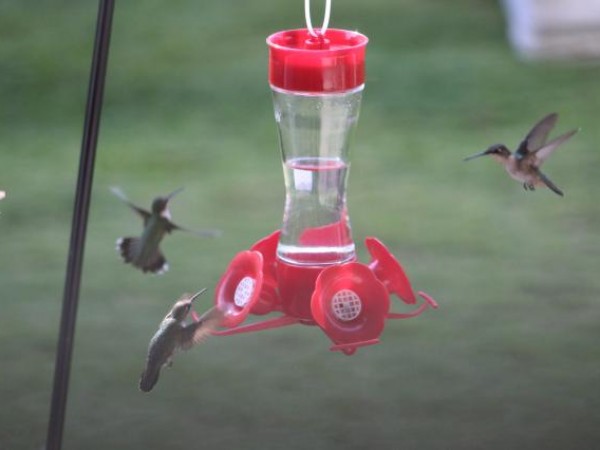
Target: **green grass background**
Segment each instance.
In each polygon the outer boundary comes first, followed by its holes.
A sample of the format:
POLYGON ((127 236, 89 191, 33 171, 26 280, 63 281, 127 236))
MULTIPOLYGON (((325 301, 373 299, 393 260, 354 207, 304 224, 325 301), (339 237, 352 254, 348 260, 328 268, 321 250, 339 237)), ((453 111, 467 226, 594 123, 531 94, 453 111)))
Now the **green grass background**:
MULTIPOLYGON (((524 63, 515 58, 506 41, 504 18, 497 2, 489 0, 383 0, 333 2, 332 27, 358 29, 369 36, 367 86, 354 143, 348 197, 354 236, 365 262, 364 236, 381 238, 402 261, 415 287, 434 295, 441 307, 414 320, 388 322, 380 344, 349 357, 328 351, 329 341, 318 328, 296 327, 243 336, 216 338, 178 358, 149 396, 136 390, 149 338, 171 303, 181 292, 214 286, 233 256, 279 226, 283 208, 283 181, 266 72, 266 36, 276 30, 303 26, 302 1, 149 1, 117 3, 86 250, 64 440, 66 449, 537 449, 589 449, 599 444, 600 394, 600 181, 600 66, 588 64, 524 63), (163 243, 172 271, 161 277, 145 276, 120 262, 112 245, 119 235, 138 233, 141 223, 107 189, 119 184, 134 201, 148 205, 153 196, 185 185, 186 189, 172 204, 173 217, 189 227, 220 227, 223 238, 208 241, 177 233, 163 243), (545 189, 529 194, 488 159, 463 164, 460 159, 498 141, 514 147, 537 119, 554 110, 561 113, 557 133, 580 126, 583 130, 546 164, 546 172, 567 194, 561 199, 545 189)), ((0 449, 38 449, 45 440, 71 216, 97 2, 68 0, 10 0, 0 3, 0 187, 9 194, 0 204, 0 449)), ((199 309, 208 308, 212 298, 204 296, 199 309)), ((320 3, 314 5, 315 22, 320 22, 320 3)))

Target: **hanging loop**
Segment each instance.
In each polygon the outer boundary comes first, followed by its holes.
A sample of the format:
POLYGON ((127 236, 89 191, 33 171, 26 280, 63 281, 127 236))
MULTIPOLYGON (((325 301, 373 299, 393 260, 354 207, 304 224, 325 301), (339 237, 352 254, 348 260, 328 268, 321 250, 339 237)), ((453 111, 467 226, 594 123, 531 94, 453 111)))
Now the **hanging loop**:
POLYGON ((310 35, 316 38, 324 36, 328 27, 329 22, 330 18, 331 4, 331 0, 326 0, 325 5, 325 9, 323 21, 322 26, 321 26, 318 34, 315 30, 312 25, 310 7, 310 0, 305 0, 305 16, 307 28, 310 35))

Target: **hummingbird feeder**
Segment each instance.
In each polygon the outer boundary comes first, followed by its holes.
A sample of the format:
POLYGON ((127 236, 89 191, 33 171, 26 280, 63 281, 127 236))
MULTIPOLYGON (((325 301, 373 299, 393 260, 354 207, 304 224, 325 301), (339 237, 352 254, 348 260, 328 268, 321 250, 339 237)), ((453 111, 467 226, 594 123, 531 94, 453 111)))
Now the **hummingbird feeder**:
POLYGON ((368 38, 361 33, 340 29, 327 29, 331 0, 326 2, 324 23, 321 28, 313 29, 310 19, 310 2, 305 0, 307 28, 281 31, 268 36, 269 60, 268 76, 272 93, 284 174, 286 193, 282 227, 235 256, 222 276, 215 290, 215 304, 225 315, 221 329, 212 333, 221 336, 258 331, 295 324, 319 326, 333 343, 331 350, 352 354, 360 347, 378 343, 387 320, 413 317, 438 304, 429 296, 420 291, 421 304, 417 306, 417 298, 400 263, 378 239, 368 236, 365 243, 371 258, 367 264, 358 263, 346 203, 346 186, 350 166, 349 155, 350 138, 357 123, 365 77, 365 52, 368 38), (391 313, 390 295, 415 308, 409 313, 391 313), (277 317, 244 325, 249 315, 264 315, 279 312, 277 317))

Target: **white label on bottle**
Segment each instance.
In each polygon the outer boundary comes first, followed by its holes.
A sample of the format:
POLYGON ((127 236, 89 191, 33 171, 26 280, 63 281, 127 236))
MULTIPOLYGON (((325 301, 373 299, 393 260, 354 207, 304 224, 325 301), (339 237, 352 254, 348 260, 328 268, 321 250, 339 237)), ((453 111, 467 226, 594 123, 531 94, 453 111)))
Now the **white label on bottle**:
POLYGON ((294 179, 295 189, 299 191, 312 191, 312 180, 313 176, 312 171, 299 169, 294 169, 294 179))

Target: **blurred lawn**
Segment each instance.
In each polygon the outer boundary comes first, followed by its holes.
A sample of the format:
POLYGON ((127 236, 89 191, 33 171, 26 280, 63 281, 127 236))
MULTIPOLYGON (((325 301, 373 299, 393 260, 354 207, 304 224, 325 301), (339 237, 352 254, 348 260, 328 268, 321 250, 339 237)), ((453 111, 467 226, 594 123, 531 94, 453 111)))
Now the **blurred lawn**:
MULTIPOLYGON (((401 258, 416 288, 426 290, 440 301, 440 309, 413 320, 389 323, 380 344, 349 357, 328 352, 329 340, 316 328, 299 327, 209 341, 206 345, 178 358, 150 396, 136 390, 148 340, 172 300, 184 291, 214 286, 233 255, 279 226, 283 207, 283 182, 266 73, 266 36, 275 30, 303 26, 302 1, 150 1, 117 3, 73 362, 64 447, 70 449, 206 448, 211 449, 592 449, 600 440, 600 305, 599 168, 600 66, 522 63, 516 60, 505 42, 503 17, 495 0, 382 0, 333 2, 332 26, 359 30, 369 35, 367 87, 353 149, 349 202, 355 238, 365 259, 362 241, 368 234, 380 237, 401 258), (138 232, 139 220, 108 192, 109 185, 119 185, 137 202, 149 204, 152 196, 185 186, 171 207, 175 219, 190 227, 221 227, 226 234, 219 240, 200 240, 184 234, 170 236, 163 246, 172 268, 164 277, 147 277, 120 263, 112 245, 117 236, 138 232), (460 159, 497 141, 514 147, 534 122, 552 110, 561 113, 557 133, 581 125, 582 131, 547 163, 546 172, 566 193, 564 200, 545 190, 527 193, 490 160, 463 164, 460 159)), ((68 238, 97 2, 11 0, 0 3, 0 187, 9 194, 0 204, 0 290, 3 304, 0 316, 0 449, 38 449, 45 439, 68 238)))

